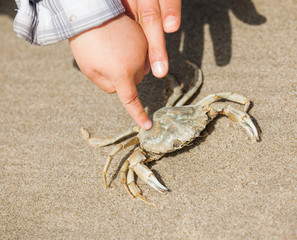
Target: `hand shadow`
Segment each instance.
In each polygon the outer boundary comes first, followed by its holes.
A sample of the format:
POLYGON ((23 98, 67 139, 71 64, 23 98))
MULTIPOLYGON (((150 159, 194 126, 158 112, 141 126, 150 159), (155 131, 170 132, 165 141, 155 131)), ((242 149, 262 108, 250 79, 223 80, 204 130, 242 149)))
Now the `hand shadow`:
POLYGON ((256 8, 251 0, 184 0, 182 7, 182 22, 180 30, 176 33, 167 35, 166 37, 169 59, 172 60, 171 65, 181 64, 186 59, 196 63, 200 68, 201 66, 203 57, 204 39, 204 25, 208 23, 213 46, 214 55, 217 66, 225 66, 230 63, 232 55, 232 31, 229 12, 232 12, 238 19, 247 24, 252 25, 259 25, 266 22, 266 18, 257 12, 256 8))
MULTIPOLYGON (((183 0, 182 11, 182 23, 179 31, 175 33, 166 34, 166 42, 170 66, 170 73, 174 76, 177 81, 184 84, 185 92, 193 85, 193 70, 184 60, 189 60, 197 65, 201 68, 203 58, 204 42, 204 25, 208 24, 212 42, 215 60, 217 66, 225 66, 229 64, 232 56, 232 30, 229 12, 231 12, 241 21, 250 25, 259 25, 266 22, 266 18, 257 12, 252 0, 183 0)), ((149 114, 151 114, 156 110, 164 106, 166 99, 162 91, 167 85, 162 81, 157 81, 150 75, 139 85, 139 92, 142 102, 145 106, 149 106, 149 114), (155 94, 149 98, 150 94, 149 90, 155 94)), ((191 99, 195 98, 199 92, 197 92, 191 99)))
POLYGON ((7 15, 12 18, 14 18, 16 14, 16 13, 15 9, 17 8, 16 4, 14 0, 0 0, 0 14, 3 15, 7 15))

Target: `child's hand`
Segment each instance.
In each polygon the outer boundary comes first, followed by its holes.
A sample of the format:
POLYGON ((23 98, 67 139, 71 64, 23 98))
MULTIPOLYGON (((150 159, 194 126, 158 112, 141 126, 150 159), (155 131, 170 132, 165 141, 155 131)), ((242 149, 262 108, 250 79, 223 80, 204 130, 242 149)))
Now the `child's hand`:
POLYGON ((96 28, 91 29, 74 37, 69 40, 75 59, 81 70, 87 77, 103 90, 108 93, 112 93, 117 92, 120 99, 126 109, 135 121, 144 129, 149 129, 152 125, 138 97, 138 93, 135 85, 142 81, 145 74, 149 72, 149 65, 145 66, 147 51, 147 42, 144 34, 140 26, 126 15, 122 15, 96 28))

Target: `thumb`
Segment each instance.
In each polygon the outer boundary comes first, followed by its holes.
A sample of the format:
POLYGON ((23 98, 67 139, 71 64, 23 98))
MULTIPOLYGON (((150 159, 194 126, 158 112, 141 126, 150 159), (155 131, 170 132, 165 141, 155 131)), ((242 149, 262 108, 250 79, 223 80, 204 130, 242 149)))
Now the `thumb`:
POLYGON ((118 95, 123 105, 130 115, 142 129, 149 129, 152 127, 152 123, 144 109, 138 96, 138 94, 136 86, 134 81, 128 80, 130 81, 120 81, 122 82, 117 84, 116 89, 118 95))

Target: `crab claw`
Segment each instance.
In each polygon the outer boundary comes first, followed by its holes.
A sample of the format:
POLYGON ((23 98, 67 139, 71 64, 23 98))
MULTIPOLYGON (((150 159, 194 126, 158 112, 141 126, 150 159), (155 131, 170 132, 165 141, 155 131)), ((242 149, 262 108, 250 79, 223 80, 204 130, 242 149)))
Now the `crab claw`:
POLYGON ((152 174, 148 180, 145 182, 155 189, 161 193, 164 193, 168 191, 168 189, 159 182, 156 177, 152 174))
POLYGON ((243 112, 234 108, 229 105, 222 111, 223 114, 227 116, 233 121, 238 123, 247 130, 247 131, 251 137, 257 141, 261 140, 260 139, 259 136, 258 131, 252 120, 249 115, 245 112, 243 112))
POLYGON ((84 140, 88 142, 92 147, 100 147, 108 145, 112 143, 110 139, 108 138, 91 137, 89 132, 86 129, 82 128, 80 130, 82 136, 84 140))
POLYGON ((80 132, 84 140, 88 142, 90 138, 90 136, 89 132, 85 129, 84 128, 80 128, 80 132))
POLYGON ((139 177, 141 179, 153 188, 161 193, 164 193, 168 191, 168 189, 160 183, 154 175, 152 171, 146 166, 141 162, 137 164, 133 167, 133 168, 136 173, 139 177))
POLYGON ((242 119, 241 125, 245 128, 252 138, 256 140, 257 142, 260 141, 260 140, 257 128, 256 127, 250 117, 247 115, 246 117, 242 119))

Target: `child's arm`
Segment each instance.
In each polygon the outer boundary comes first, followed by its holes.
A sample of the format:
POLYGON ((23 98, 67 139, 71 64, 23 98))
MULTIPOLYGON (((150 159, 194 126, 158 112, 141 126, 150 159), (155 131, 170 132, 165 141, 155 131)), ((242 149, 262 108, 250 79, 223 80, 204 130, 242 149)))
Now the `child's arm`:
POLYGON ((119 0, 89 0, 85 1, 79 0, 16 0, 17 8, 17 14, 14 20, 14 30, 16 35, 36 45, 46 45, 70 38, 89 29, 100 26, 105 22, 118 16, 124 13, 125 9, 119 0))

